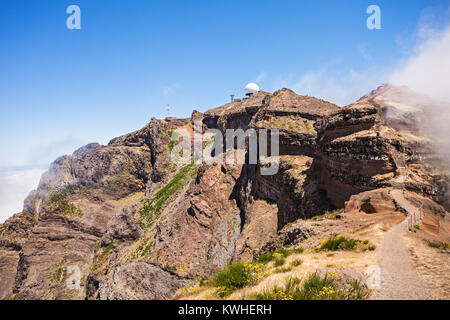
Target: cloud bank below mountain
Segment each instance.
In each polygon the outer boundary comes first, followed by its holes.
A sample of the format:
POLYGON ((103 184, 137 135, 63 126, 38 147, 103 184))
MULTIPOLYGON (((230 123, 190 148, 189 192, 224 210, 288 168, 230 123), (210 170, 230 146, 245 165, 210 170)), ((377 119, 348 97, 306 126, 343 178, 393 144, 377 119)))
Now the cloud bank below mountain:
POLYGON ((4 221, 15 213, 22 211, 23 207, 23 201, 33 189, 37 187, 40 177, 45 170, 41 168, 28 168, 24 169, 0 169, 0 223, 3 223, 4 221))

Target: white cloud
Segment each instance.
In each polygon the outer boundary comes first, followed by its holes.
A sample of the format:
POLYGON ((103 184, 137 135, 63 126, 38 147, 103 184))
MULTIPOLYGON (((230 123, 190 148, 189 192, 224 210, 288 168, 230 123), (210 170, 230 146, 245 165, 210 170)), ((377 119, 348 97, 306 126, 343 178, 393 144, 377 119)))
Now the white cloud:
POLYGON ((325 99, 338 104, 346 104, 350 93, 349 89, 341 85, 335 78, 328 76, 326 71, 322 70, 317 72, 312 72, 302 75, 298 81, 293 85, 293 90, 300 94, 312 96, 325 99))
POLYGON ((383 74, 382 70, 376 70, 368 69, 361 72, 355 71, 352 67, 343 73, 337 73, 333 72, 333 66, 331 65, 318 70, 307 72, 299 77, 295 77, 291 74, 285 77, 280 78, 275 81, 274 90, 278 89, 282 87, 290 88, 300 95, 307 95, 312 96, 329 101, 338 105, 344 106, 354 102, 362 96, 382 84, 383 74))
POLYGON ((419 104, 423 112, 423 116, 419 123, 419 129, 430 138, 430 142, 441 159, 446 165, 447 171, 450 166, 450 128, 449 126, 450 118, 450 25, 447 19, 447 25, 436 29, 436 23, 420 25, 417 34, 418 43, 413 51, 412 55, 400 64, 392 73, 389 78, 391 83, 399 85, 405 85, 414 91, 425 94, 434 99, 434 101, 425 100, 422 104, 413 96, 402 97, 402 105, 414 105, 419 104))
POLYGON ((30 192, 37 187, 40 177, 45 170, 41 168, 29 168, 20 170, 14 169, 0 170, 0 223, 2 223, 14 214, 22 211, 23 207, 23 202, 30 192))
POLYGON ((4 142, 2 146, 3 150, 8 150, 8 152, 0 152, 0 169, 6 167, 20 167, 18 166, 35 167, 44 166, 48 165, 57 158, 64 155, 69 154, 84 144, 88 142, 80 138, 69 136, 65 137, 64 136, 51 139, 45 138, 35 141, 30 141, 24 142, 20 141, 10 141, 4 142))
POLYGON ((36 166, 45 165, 49 164, 57 158, 64 155, 71 154, 77 149, 85 143, 80 138, 70 137, 66 137, 60 139, 40 144, 32 147, 29 152, 28 157, 26 164, 28 166, 36 166))
POLYGON ((419 30, 419 36, 422 41, 417 45, 413 55, 401 63, 399 67, 390 75, 390 83, 407 86, 413 90, 425 93, 436 99, 450 101, 450 25, 442 30, 437 30, 433 29, 428 26, 422 26, 419 30))

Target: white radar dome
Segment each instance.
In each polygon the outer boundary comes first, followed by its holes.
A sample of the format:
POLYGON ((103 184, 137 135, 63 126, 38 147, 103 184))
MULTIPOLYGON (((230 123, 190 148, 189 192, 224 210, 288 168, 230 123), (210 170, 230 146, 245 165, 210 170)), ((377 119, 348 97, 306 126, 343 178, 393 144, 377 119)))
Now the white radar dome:
POLYGON ((256 93, 260 90, 258 85, 254 83, 250 83, 246 85, 245 89, 245 93, 246 95, 250 95, 256 93))

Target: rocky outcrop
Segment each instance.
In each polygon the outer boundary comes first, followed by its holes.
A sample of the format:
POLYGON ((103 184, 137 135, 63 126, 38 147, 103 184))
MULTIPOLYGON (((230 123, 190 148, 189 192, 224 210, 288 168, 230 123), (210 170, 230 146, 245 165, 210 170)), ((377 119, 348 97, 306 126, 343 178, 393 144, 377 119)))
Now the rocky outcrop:
POLYGON ((380 213, 392 211, 396 211, 397 207, 394 201, 390 195, 390 188, 380 188, 382 189, 377 189, 360 193, 356 195, 351 196, 349 200, 345 204, 345 212, 363 212, 369 214, 380 213))
POLYGON ((135 261, 128 263, 122 263, 117 265, 110 280, 105 283, 98 282, 91 276, 88 281, 87 299, 110 300, 161 300, 167 297, 174 295, 179 288, 188 285, 189 280, 180 277, 173 273, 166 271, 155 265, 142 261, 135 261))

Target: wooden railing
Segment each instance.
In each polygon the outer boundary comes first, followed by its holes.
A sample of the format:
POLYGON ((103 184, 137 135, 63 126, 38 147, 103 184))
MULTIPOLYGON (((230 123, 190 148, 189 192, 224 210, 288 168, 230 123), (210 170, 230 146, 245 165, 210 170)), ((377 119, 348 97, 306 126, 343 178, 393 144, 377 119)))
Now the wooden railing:
POLYGON ((416 211, 415 209, 414 212, 409 212, 409 214, 407 218, 407 224, 408 230, 413 231, 415 225, 421 225, 423 221, 424 216, 423 209, 423 204, 421 204, 420 208, 416 211))

